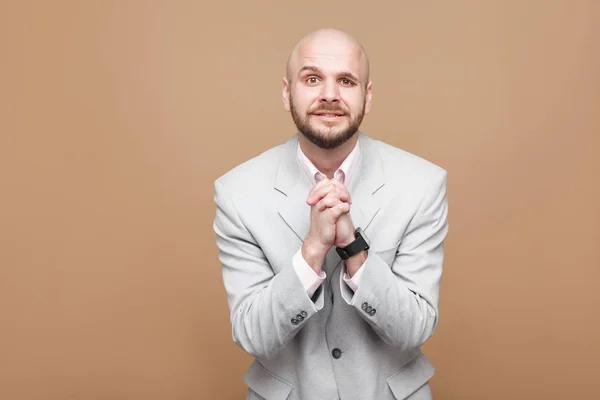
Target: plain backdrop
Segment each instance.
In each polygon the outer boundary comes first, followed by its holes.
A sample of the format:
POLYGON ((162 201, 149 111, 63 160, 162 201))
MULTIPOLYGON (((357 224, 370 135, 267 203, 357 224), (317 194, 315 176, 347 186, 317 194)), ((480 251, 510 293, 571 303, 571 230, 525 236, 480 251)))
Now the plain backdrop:
POLYGON ((1 1, 0 5, 0 398, 8 400, 143 400, 242 399, 246 389, 241 377, 252 359, 233 343, 212 222, 214 218, 213 181, 224 172, 293 136, 296 129, 281 104, 281 82, 287 56, 298 39, 315 28, 336 27, 352 33, 366 48, 372 66, 373 108, 361 128, 366 134, 430 160, 449 171, 450 224, 440 302, 440 326, 423 349, 437 369, 431 385, 436 400, 477 399, 599 399, 600 313, 600 2, 595 0, 306 2, 104 1, 1 1))

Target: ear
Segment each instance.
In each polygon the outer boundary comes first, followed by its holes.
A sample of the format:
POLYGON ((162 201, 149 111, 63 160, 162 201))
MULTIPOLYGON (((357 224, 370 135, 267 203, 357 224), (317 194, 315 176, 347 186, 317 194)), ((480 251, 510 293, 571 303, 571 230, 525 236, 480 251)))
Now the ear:
POLYGON ((372 81, 369 81, 367 85, 366 91, 365 102, 365 107, 364 111, 365 115, 368 114, 371 108, 372 98, 372 81))
POLYGON ((283 77, 282 98, 284 109, 289 112, 291 108, 290 105, 290 84, 286 77, 283 77))

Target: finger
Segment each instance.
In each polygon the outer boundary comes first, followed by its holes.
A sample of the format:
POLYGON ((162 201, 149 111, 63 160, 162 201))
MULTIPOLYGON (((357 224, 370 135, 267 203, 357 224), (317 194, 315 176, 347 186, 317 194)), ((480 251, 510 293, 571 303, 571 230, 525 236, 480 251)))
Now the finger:
POLYGON ((328 182, 316 189, 317 190, 313 189, 309 195, 307 199, 307 203, 311 206, 315 204, 323 198, 333 189, 333 184, 332 186, 331 182, 328 182))
POLYGON ((326 193, 324 187, 322 194, 321 192, 317 193, 318 199, 317 197, 313 203, 317 203, 324 200, 329 198, 334 199, 332 198, 338 199, 336 192, 337 189, 335 189, 331 187, 326 193))
POLYGON ((321 188, 323 186, 331 183, 331 181, 327 178, 325 177, 319 181, 314 185, 313 186, 309 194, 309 195, 315 192, 321 188))
POLYGON ((331 180, 325 178, 320 181, 312 188, 307 197, 307 203, 312 206, 322 198, 330 190, 326 189, 331 187, 331 180))
POLYGON ((332 179, 331 182, 332 186, 338 191, 339 195, 338 197, 343 201, 345 201, 351 204, 352 203, 351 199, 350 194, 347 188, 343 183, 336 179, 332 179))
POLYGON ((351 204, 352 202, 349 192, 345 185, 336 179, 332 179, 324 178, 315 185, 309 194, 307 199, 307 203, 311 206, 315 205, 319 201, 329 193, 335 191, 336 196, 341 200, 347 202, 351 204))
POLYGON ((324 191, 316 194, 316 196, 323 196, 321 197, 316 197, 312 204, 309 202, 310 205, 315 204, 327 196, 336 197, 341 201, 351 203, 349 194, 347 190, 342 190, 338 187, 331 186, 328 192, 325 192, 326 188, 325 186, 322 190, 324 191))
POLYGON ((321 212, 327 208, 330 208, 335 206, 341 202, 340 199, 330 193, 322 199, 317 203, 317 210, 321 212))
POLYGON ((351 204, 351 199, 348 191, 346 190, 342 190, 336 187, 337 188, 332 189, 332 193, 333 192, 335 191, 335 195, 342 201, 351 204))
POLYGON ((345 202, 340 202, 339 204, 327 210, 329 212, 331 217, 330 222, 332 223, 336 222, 339 217, 343 214, 349 212, 350 208, 350 204, 345 202))

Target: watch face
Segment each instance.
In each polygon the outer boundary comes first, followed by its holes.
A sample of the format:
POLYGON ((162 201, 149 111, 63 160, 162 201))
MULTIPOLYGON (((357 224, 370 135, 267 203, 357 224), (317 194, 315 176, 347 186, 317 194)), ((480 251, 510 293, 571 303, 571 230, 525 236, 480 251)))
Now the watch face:
POLYGON ((365 233, 364 233, 360 227, 356 229, 356 236, 360 236, 364 239, 368 246, 369 245, 370 247, 370 242, 368 238, 365 233))

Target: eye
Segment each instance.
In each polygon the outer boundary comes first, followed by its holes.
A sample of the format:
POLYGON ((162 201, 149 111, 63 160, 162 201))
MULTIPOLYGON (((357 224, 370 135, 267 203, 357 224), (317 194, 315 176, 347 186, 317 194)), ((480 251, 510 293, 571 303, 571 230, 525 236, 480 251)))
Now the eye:
POLYGON ((314 84, 318 83, 318 78, 314 76, 311 76, 306 79, 306 82, 310 84, 314 84))
POLYGON ((354 85, 354 82, 346 78, 344 78, 339 81, 343 84, 342 85, 346 86, 350 86, 354 85))

